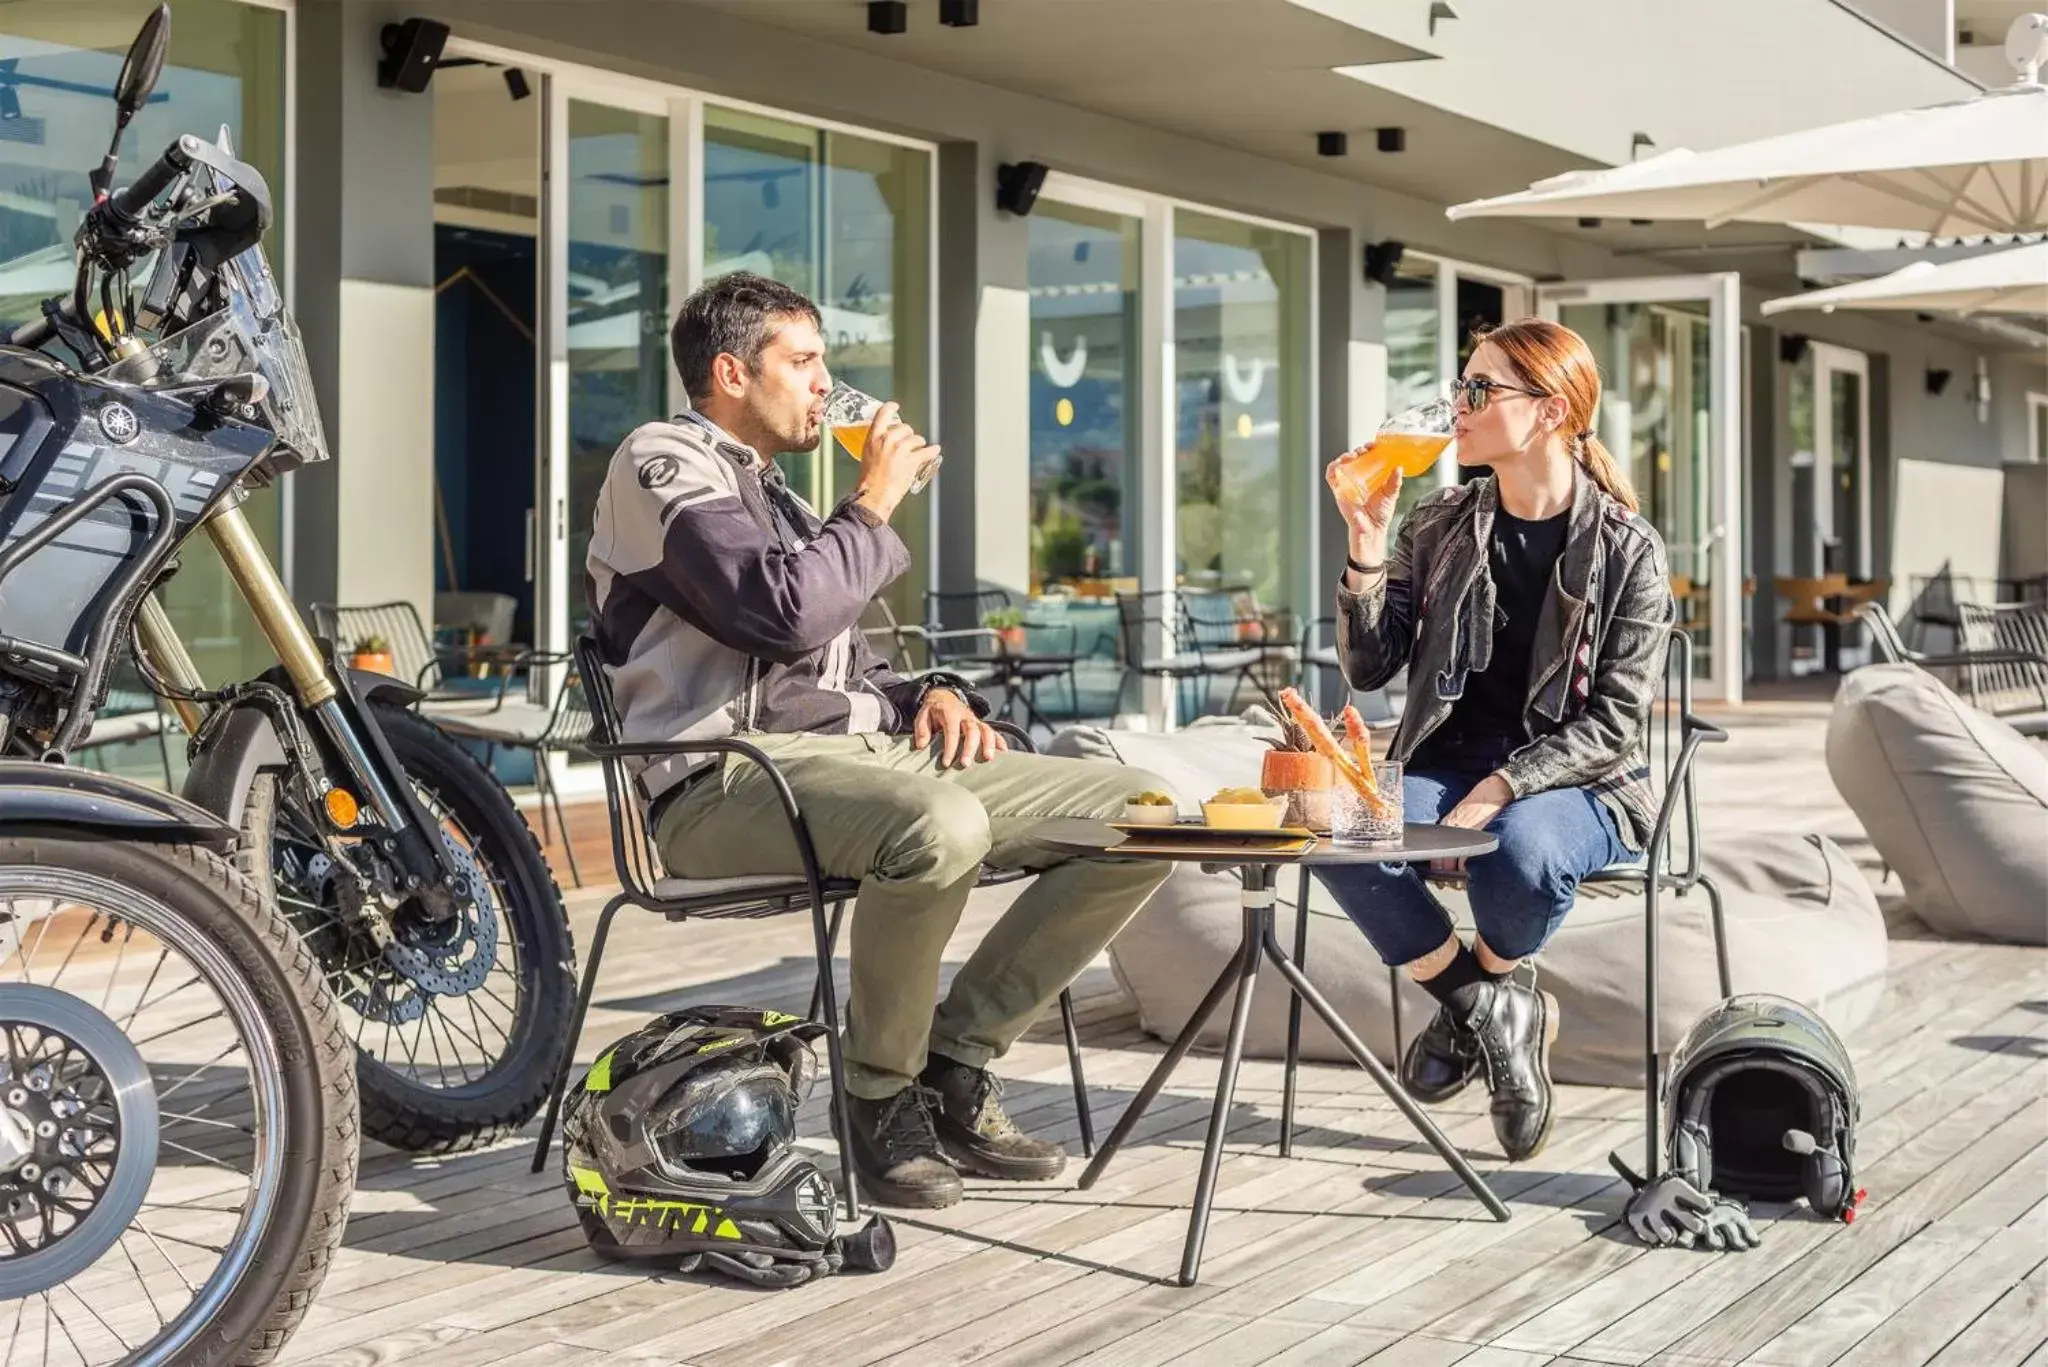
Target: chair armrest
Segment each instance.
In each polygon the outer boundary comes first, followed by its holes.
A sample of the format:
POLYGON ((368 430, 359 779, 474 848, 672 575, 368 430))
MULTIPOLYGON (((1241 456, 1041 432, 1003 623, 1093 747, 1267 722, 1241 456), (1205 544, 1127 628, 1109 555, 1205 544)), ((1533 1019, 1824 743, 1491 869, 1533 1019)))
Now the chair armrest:
POLYGON ((1985 648, 1948 654, 1932 655, 1913 653, 1908 656, 1908 662, 1925 667, 1951 667, 1973 665, 2008 664, 2032 664, 2048 668, 2048 657, 2036 652, 2014 649, 1985 648))
MULTIPOLYGON (((736 755, 761 768, 770 782, 799 850, 807 879, 815 890, 823 880, 808 825, 780 768, 767 754, 748 742, 726 738, 692 741, 614 742, 582 741, 582 749, 599 759, 662 758, 693 754, 736 755)), ((652 833, 646 834, 651 844, 652 833)))

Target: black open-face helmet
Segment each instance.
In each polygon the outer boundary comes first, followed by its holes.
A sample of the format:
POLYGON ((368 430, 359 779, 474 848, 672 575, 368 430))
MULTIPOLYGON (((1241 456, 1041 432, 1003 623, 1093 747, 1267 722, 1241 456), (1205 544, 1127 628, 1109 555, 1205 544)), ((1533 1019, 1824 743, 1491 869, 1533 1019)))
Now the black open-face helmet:
POLYGON ((1769 993, 1726 998, 1692 1026, 1671 1057, 1666 1084, 1666 1137, 1670 1169, 1700 1190, 1759 1200, 1792 1200, 1804 1195, 1817 1215, 1851 1220, 1863 1194, 1854 1182, 1854 1146, 1860 1101, 1853 1064, 1842 1041, 1815 1010, 1769 993))
POLYGON ((883 1271, 893 1260, 893 1236, 879 1216, 855 1236, 839 1236, 833 1188, 817 1167, 794 1146, 797 1112, 817 1071, 811 1045, 825 1027, 799 1017, 750 1007, 694 1007, 660 1017, 605 1050, 567 1099, 563 1124, 565 1181, 587 1238, 602 1257, 665 1261, 687 1271, 707 1267, 761 1286, 790 1286, 838 1271, 842 1263, 883 1271))

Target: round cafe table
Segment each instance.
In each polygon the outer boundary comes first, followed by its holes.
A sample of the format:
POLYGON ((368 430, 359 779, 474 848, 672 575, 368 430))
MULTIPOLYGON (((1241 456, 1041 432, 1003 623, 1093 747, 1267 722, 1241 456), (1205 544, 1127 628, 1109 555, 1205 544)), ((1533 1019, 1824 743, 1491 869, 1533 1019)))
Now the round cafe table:
POLYGON ((1255 986, 1263 961, 1271 960, 1295 998, 1311 1008, 1497 1221, 1509 1220, 1509 1209, 1369 1051, 1278 942, 1275 927, 1276 876, 1281 866, 1309 867, 1469 858, 1494 851, 1498 840, 1482 831, 1419 823, 1407 824, 1399 846, 1350 845, 1319 838, 1308 850, 1290 853, 1268 849, 1170 848, 1155 843, 1121 853, 1119 847, 1143 842, 1092 819, 1059 819, 1048 822, 1035 834, 1049 844, 1080 853, 1119 852, 1132 859, 1236 867, 1242 883, 1243 930, 1239 946, 1081 1176, 1077 1186, 1085 1190, 1094 1184, 1225 998, 1235 988, 1235 997, 1178 1280, 1185 1287, 1196 1283, 1255 986))

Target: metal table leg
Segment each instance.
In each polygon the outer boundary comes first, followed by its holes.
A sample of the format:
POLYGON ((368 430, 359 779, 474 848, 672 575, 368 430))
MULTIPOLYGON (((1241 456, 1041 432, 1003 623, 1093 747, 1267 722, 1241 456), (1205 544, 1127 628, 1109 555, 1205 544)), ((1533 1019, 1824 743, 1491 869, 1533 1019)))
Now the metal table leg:
POLYGON ((1317 1014, 1497 1221, 1509 1220, 1510 1212, 1423 1111, 1412 1102, 1277 942, 1274 914, 1274 865, 1243 865, 1243 933, 1239 948, 1220 973, 1078 1181, 1080 1190, 1092 1187, 1228 993, 1236 992, 1178 1281, 1185 1287, 1196 1284, 1253 994, 1262 958, 1271 959, 1294 993, 1317 1014))

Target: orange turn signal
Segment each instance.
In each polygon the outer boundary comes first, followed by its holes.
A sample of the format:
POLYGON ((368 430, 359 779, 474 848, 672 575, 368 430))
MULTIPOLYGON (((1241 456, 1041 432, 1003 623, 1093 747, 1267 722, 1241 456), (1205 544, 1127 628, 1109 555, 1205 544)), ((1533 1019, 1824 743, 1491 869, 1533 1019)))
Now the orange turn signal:
POLYGON ((339 829, 350 829, 356 822, 360 814, 359 804, 351 793, 339 786, 327 790, 324 799, 325 808, 331 822, 339 829))

